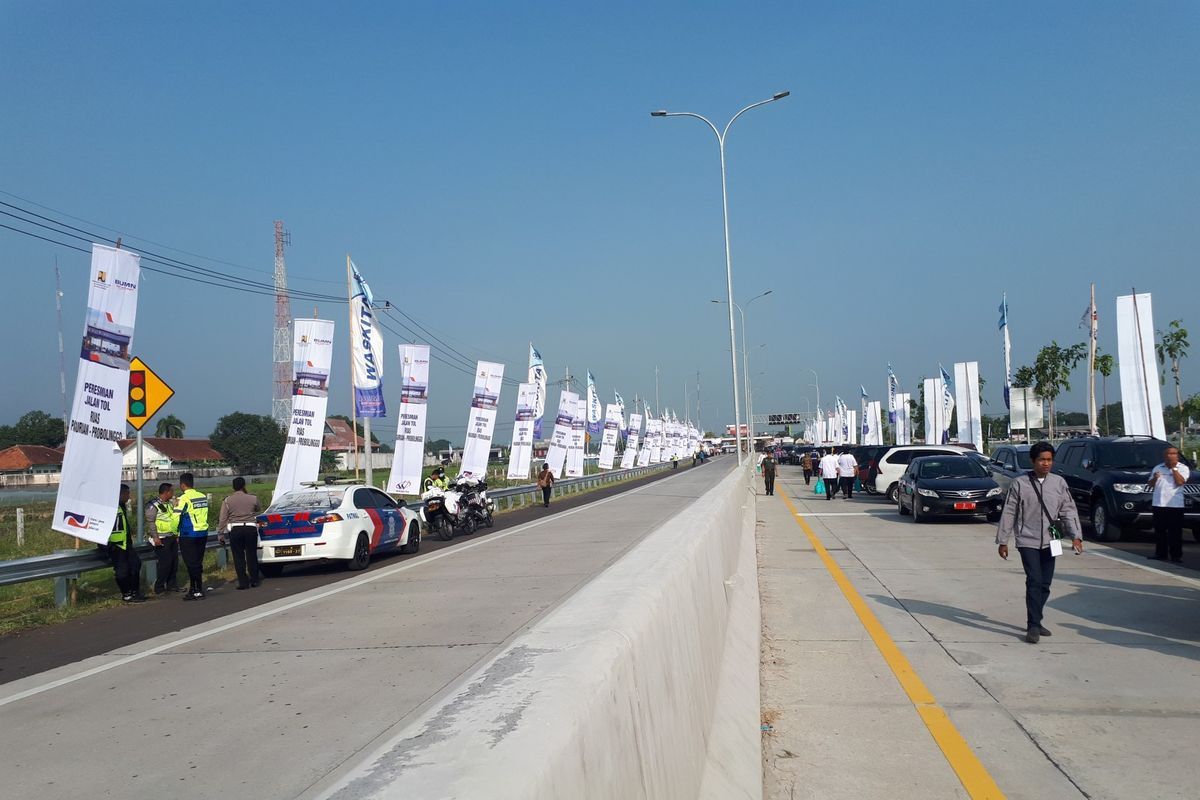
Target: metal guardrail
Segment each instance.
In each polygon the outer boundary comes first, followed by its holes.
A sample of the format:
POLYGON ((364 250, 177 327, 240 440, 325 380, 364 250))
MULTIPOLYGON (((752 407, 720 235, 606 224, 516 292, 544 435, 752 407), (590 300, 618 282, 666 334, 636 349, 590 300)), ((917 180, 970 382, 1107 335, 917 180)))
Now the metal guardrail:
MULTIPOLYGON (((76 580, 85 572, 107 568, 111 563, 95 546, 76 550, 65 550, 50 554, 0 562, 0 587, 45 579, 55 579, 55 603, 60 607, 67 605, 70 589, 70 582, 76 580)), ((623 470, 616 470, 575 478, 556 481, 554 485, 556 494, 574 494, 602 485, 639 477, 670 468, 670 461, 654 465, 623 470)), ((534 484, 489 491, 489 496, 506 510, 541 501, 541 489, 534 484)), ((144 564, 154 561, 154 547, 148 543, 135 547, 144 564)), ((209 533, 206 550, 217 549, 222 562, 224 551, 215 533, 209 533)), ((419 502, 406 504, 410 509, 419 510, 424 504, 419 502)))

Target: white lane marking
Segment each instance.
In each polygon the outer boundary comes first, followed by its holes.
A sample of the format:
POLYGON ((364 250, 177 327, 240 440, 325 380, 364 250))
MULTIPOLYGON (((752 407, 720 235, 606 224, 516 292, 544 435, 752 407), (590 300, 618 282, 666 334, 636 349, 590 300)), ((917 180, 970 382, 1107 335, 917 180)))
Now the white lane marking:
POLYGON ((447 549, 372 573, 363 578, 338 584, 331 588, 240 619, 189 635, 81 672, 36 686, 0 699, 0 707, 140 660, 179 646, 188 644, 250 623, 255 622, 432 562, 474 549, 530 529, 641 491, 654 484, 651 483, 541 519, 522 524, 511 530, 491 535, 487 538, 447 549))
POLYGON ((1122 557, 1098 552, 1094 550, 1089 550, 1086 552, 1090 555, 1104 558, 1153 573, 1172 578, 1178 581, 1200 588, 1200 580, 1182 575, 1145 564, 1139 563, 1131 558, 1122 557))
POLYGON ((803 513, 797 512, 795 516, 812 517, 834 517, 857 516, 871 516, 878 515, 878 512, 827 512, 823 513, 819 512, 805 512, 803 513))

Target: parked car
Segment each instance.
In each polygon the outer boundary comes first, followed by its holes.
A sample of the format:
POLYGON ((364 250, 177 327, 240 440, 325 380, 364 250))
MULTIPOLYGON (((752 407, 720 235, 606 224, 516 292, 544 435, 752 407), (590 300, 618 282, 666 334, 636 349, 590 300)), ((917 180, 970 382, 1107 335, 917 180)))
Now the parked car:
POLYGON ((1006 493, 1011 481, 1022 476, 1032 470, 1032 464, 1029 455, 1029 445, 1005 445, 996 448, 992 455, 991 459, 986 459, 988 468, 992 472, 992 476, 1006 493))
MULTIPOLYGON (((1067 481, 1081 518, 1090 520, 1097 540, 1110 542, 1119 540, 1125 530, 1144 529, 1152 526, 1152 494, 1147 484, 1152 468, 1162 462, 1164 451, 1172 445, 1165 441, 1145 436, 1123 436, 1119 437, 1086 437, 1069 440, 1061 444, 1056 453, 1053 470, 1067 481)), ((1181 487, 1185 503, 1185 526, 1190 528, 1194 537, 1200 542, 1200 476, 1191 462, 1181 456, 1181 460, 1192 469, 1190 480, 1181 487)))
POLYGON ((421 536, 418 516, 413 510, 376 488, 355 484, 310 486, 286 492, 257 518, 260 546, 259 564, 262 571, 268 578, 281 575, 285 564, 322 560, 342 560, 350 570, 364 570, 373 554, 387 552, 416 553, 419 549, 421 536))
POLYGON ((980 460, 972 454, 941 455, 914 458, 898 481, 896 507, 901 515, 912 515, 916 523, 937 516, 985 516, 989 522, 999 521, 1004 501, 1003 491, 980 460))
POLYGON ((868 491, 885 494, 889 503, 897 503, 896 494, 899 480, 913 459, 924 456, 943 455, 962 455, 968 451, 963 448, 952 445, 906 445, 889 447, 877 460, 876 469, 868 475, 868 481, 863 484, 869 487, 868 491))

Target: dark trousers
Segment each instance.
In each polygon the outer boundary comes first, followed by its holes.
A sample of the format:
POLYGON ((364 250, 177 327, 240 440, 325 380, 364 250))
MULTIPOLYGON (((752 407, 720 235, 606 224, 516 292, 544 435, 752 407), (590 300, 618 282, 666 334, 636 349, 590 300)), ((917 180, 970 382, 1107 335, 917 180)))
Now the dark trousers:
POLYGON ((131 541, 124 549, 114 544, 108 545, 110 559, 113 565, 115 581, 123 596, 135 595, 140 593, 140 573, 141 561, 131 541))
POLYGON ((207 540, 207 536, 185 536, 179 538, 179 545, 181 556, 187 570, 189 578, 189 592, 203 592, 203 561, 207 540))
POLYGON ((1182 532, 1184 517, 1184 508, 1153 507, 1153 509, 1153 519, 1156 536, 1156 556, 1161 559, 1169 558, 1175 560, 1182 559, 1182 532))
POLYGON ((763 476, 765 487, 766 495, 773 495, 773 492, 775 480, 775 471, 763 472, 763 476))
POLYGON ((813 471, 810 469, 805 469, 803 473, 804 475, 805 484, 809 486, 813 471))
POLYGON ((552 486, 546 486, 542 488, 543 502, 544 506, 548 507, 550 500, 552 490, 552 486))
POLYGON ((230 525, 229 539, 235 568, 238 579, 238 586, 245 588, 260 582, 258 562, 258 533, 257 526, 253 524, 230 525))
POLYGON ((179 558, 178 536, 161 536, 160 540, 162 544, 155 549, 157 575, 154 586, 155 591, 174 590, 178 588, 177 578, 179 558))
POLYGON ((1019 551, 1026 577, 1027 628, 1039 627, 1043 618, 1043 610, 1050 593, 1050 588, 1054 573, 1056 559, 1050 553, 1050 548, 1019 547, 1019 551))
POLYGON ((843 496, 847 499, 851 498, 853 490, 855 479, 854 477, 841 477, 840 479, 841 488, 843 496))
POLYGON ((837 477, 831 477, 829 478, 822 478, 826 494, 827 500, 832 500, 833 496, 837 489, 839 480, 837 477))

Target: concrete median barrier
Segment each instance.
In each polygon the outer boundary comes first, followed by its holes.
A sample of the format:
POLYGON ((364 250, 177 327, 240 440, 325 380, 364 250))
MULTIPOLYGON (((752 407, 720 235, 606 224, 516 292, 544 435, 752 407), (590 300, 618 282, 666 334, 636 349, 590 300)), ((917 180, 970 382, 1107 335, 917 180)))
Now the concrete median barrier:
POLYGON ((750 468, 735 470, 514 641, 459 688, 451 691, 408 727, 396 732, 320 796, 342 798, 633 798, 762 797, 759 719, 759 616, 754 541, 754 510, 750 468))

